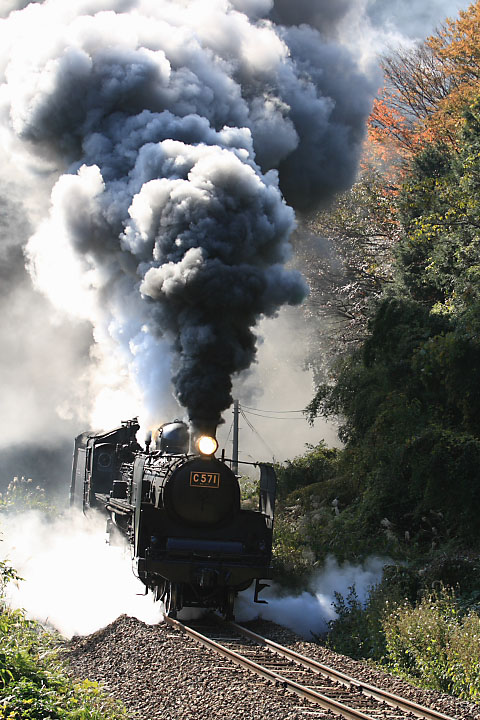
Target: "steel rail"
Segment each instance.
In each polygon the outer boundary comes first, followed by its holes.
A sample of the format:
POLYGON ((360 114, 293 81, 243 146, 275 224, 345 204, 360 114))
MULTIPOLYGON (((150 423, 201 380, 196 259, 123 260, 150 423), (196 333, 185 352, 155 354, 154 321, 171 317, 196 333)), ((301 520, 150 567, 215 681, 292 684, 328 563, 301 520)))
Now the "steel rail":
POLYGON ((365 696, 373 698, 390 706, 413 714, 425 720, 456 720, 450 716, 420 705, 410 700, 358 680, 330 667, 257 634, 231 621, 226 624, 237 632, 259 644, 267 647, 279 655, 289 659, 302 666, 350 688, 354 688, 362 692, 365 696))
MULTIPOLYGON (((364 696, 385 704, 392 708, 408 713, 424 720, 456 720, 454 718, 382 689, 359 680, 266 638, 232 621, 226 622, 216 619, 219 629, 223 625, 233 630, 238 634, 247 638, 259 645, 267 648, 279 656, 326 678, 359 692, 364 696)), ((205 635, 173 618, 165 617, 165 621, 178 630, 200 643, 239 665, 312 702, 331 712, 348 720, 372 720, 371 716, 344 704, 280 674, 280 673, 263 666, 224 646, 205 635)))
POLYGON ((221 645, 215 641, 187 626, 175 619, 165 616, 165 621, 170 625, 198 642, 247 669, 302 697, 311 701, 331 712, 348 720, 374 720, 371 716, 347 706, 335 700, 315 691, 264 667, 245 657, 221 645))

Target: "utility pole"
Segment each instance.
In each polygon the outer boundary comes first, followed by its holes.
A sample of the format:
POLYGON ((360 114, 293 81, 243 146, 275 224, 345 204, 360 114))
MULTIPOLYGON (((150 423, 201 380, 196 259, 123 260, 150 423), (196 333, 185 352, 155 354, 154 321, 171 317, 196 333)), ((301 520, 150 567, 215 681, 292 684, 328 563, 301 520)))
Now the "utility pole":
POLYGON ((239 432, 239 401, 234 399, 234 408, 233 412, 234 416, 233 425, 233 435, 232 470, 234 474, 238 474, 238 454, 239 432))

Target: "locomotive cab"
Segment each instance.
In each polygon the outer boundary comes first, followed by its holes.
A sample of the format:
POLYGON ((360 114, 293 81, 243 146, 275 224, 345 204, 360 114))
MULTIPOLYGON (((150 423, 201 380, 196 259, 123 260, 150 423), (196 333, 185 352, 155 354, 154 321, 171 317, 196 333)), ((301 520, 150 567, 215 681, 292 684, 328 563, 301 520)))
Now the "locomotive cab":
POLYGON ((85 510, 98 505, 97 495, 109 495, 118 479, 119 466, 124 462, 133 460, 137 451, 142 449, 136 440, 136 434, 140 427, 136 418, 132 420, 122 422, 121 426, 107 432, 84 432, 76 437, 73 457, 70 493, 70 504, 85 510))

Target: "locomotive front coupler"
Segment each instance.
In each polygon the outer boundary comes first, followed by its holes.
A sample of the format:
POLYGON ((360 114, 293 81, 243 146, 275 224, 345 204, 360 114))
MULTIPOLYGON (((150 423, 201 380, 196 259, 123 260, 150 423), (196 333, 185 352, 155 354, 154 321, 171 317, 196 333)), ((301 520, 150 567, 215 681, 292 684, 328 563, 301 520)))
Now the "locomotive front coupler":
POLYGON ((218 584, 219 574, 218 570, 211 568, 202 568, 196 573, 198 585, 203 589, 213 588, 218 584))

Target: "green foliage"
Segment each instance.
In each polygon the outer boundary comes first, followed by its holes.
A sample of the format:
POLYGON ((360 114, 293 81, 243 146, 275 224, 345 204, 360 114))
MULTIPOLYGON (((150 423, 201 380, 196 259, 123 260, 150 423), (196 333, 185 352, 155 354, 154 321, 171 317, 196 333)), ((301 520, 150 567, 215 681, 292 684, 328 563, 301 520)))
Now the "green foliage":
POLYGON ((406 603, 400 606, 390 615, 384 618, 383 625, 389 662, 396 671, 419 679, 429 687, 454 694, 462 698, 476 700, 480 697, 480 616, 472 611, 466 615, 462 614, 452 592, 447 590, 442 590, 425 596, 417 606, 406 603))
POLYGON ((477 333, 478 319, 472 308, 455 319, 432 313, 416 301, 394 297, 383 300, 371 322, 371 332, 363 347, 341 364, 333 387, 321 387, 309 409, 312 416, 320 412, 326 415, 337 414, 343 417, 341 435, 347 446, 337 461, 340 475, 356 478, 356 498, 346 498, 366 534, 376 532, 385 518, 394 525, 398 540, 407 533, 411 541, 428 546, 439 541, 438 531, 445 541, 456 536, 460 543, 472 545, 480 541, 476 511, 480 498, 480 341, 477 333), (442 518, 433 522, 430 516, 442 518))
POLYGON ((344 509, 361 536, 380 539, 379 528, 387 522, 390 536, 405 546, 405 553, 426 552, 445 543, 471 547, 480 546, 480 530, 476 511, 480 498, 480 217, 480 100, 469 109, 457 152, 443 145, 426 145, 413 160, 397 202, 403 237, 397 247, 395 270, 396 281, 376 304, 370 318, 368 335, 361 346, 337 365, 332 384, 320 386, 307 411, 311 420, 319 414, 341 418, 340 437, 347 445, 338 459, 336 476, 355 477, 356 498, 345 496, 344 509))
POLYGON ((323 562, 327 555, 333 553, 340 559, 344 559, 355 546, 358 551, 358 560, 374 548, 369 539, 361 538, 357 527, 352 526, 350 512, 343 512, 356 499, 358 492, 356 476, 348 468, 344 473, 342 465, 343 451, 335 448, 329 449, 322 442, 305 455, 276 468, 278 480, 278 498, 274 531, 274 564, 276 581, 299 587, 312 570, 323 562), (356 537, 360 541, 355 544, 356 537))
POLYGON ((381 657, 384 652, 384 637, 381 631, 380 617, 369 606, 366 610, 359 600, 355 586, 351 586, 346 598, 336 591, 335 596, 334 608, 337 614, 337 619, 329 623, 330 630, 327 645, 356 659, 376 657, 381 657))
MULTIPOLYGON (((398 566, 387 566, 381 583, 372 589, 366 604, 360 603, 355 587, 351 587, 346 598, 337 593, 334 606, 338 617, 330 623, 327 646, 358 659, 373 659, 406 678, 413 678, 423 686, 450 693, 462 698, 479 701, 480 697, 480 615, 471 609, 467 610, 452 590, 440 585, 439 590, 427 592, 428 576, 437 575, 438 567, 430 567, 426 575, 398 566)), ((465 566, 474 571, 474 564, 459 558, 454 561, 443 558, 448 561, 442 570, 464 579, 465 566)))
POLYGON ((5 561, 0 561, 0 604, 5 595, 5 591, 6 585, 10 582, 15 582, 21 579, 18 575, 15 569, 11 566, 5 561))
POLYGON ((450 683, 447 670, 448 666, 447 646, 458 622, 455 604, 450 594, 442 593, 427 596, 414 608, 408 602, 398 607, 384 622, 386 645, 389 661, 395 670, 426 681, 432 687, 446 692, 450 692, 450 683))
POLYGON ((273 550, 273 559, 272 564, 276 581, 291 587, 301 587, 305 582, 306 578, 313 568, 313 558, 307 542, 300 531, 297 523, 290 518, 286 518, 283 513, 278 513, 274 525, 273 550))
POLYGON ((327 448, 324 442, 320 442, 317 446, 310 448, 308 453, 303 456, 297 457, 292 461, 287 460, 285 465, 276 464, 275 469, 278 483, 277 490, 279 498, 283 499, 292 491, 317 483, 325 482, 335 474, 339 452, 336 448, 327 448))
POLYGON ((14 477, 7 487, 6 492, 0 494, 0 513, 13 513, 24 512, 30 510, 39 510, 44 514, 53 516, 57 513, 57 509, 50 503, 46 497, 44 488, 34 484, 32 479, 14 477))
POLYGON ((414 159, 408 179, 401 194, 399 204, 405 232, 399 247, 397 268, 404 287, 413 299, 425 303, 436 312, 455 314, 468 308, 471 303, 479 301, 480 247, 478 237, 480 214, 478 191, 480 184, 480 100, 467 110, 465 123, 459 146, 459 152, 455 153, 444 146, 428 146, 414 159))
POLYGON ((461 624, 457 626, 449 639, 447 650, 448 665, 447 670, 450 683, 450 691, 455 695, 461 698, 473 700, 478 702, 480 698, 480 616, 475 613, 471 613, 462 619, 461 624))
POLYGON ((246 476, 242 476, 239 480, 241 503, 243 509, 257 510, 259 503, 259 481, 246 476))
POLYGON ((113 720, 126 719, 128 716, 118 703, 114 702, 103 693, 97 683, 87 681, 76 683, 68 676, 59 660, 54 638, 35 623, 27 620, 21 611, 13 611, 3 604, 0 613, 0 718, 7 720, 113 720))
POLYGON ((419 587, 418 578, 414 572, 402 566, 392 565, 385 567, 382 582, 370 589, 366 603, 362 604, 353 585, 345 599, 340 593, 335 593, 335 600, 333 604, 337 617, 329 623, 329 632, 326 644, 333 649, 356 659, 373 659, 380 662, 385 661, 386 643, 383 622, 396 607, 407 599, 414 599, 417 595, 419 587))

